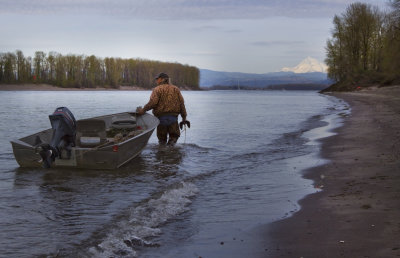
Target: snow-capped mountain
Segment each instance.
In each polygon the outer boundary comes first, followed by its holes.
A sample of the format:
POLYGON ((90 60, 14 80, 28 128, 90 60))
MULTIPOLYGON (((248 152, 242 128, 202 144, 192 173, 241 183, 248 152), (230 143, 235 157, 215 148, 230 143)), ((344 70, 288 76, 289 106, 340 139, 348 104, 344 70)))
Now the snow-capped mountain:
POLYGON ((318 72, 327 73, 327 65, 324 64, 313 58, 309 57, 308 57, 302 61, 296 66, 291 68, 289 67, 285 67, 280 71, 285 72, 304 73, 318 72))
POLYGON ((328 85, 333 83, 327 77, 327 73, 317 72, 304 73, 284 72, 277 72, 261 74, 230 72, 215 71, 204 69, 200 69, 200 87, 206 88, 214 86, 229 86, 242 87, 246 86, 256 88, 266 88, 272 85, 293 84, 311 84, 328 85))

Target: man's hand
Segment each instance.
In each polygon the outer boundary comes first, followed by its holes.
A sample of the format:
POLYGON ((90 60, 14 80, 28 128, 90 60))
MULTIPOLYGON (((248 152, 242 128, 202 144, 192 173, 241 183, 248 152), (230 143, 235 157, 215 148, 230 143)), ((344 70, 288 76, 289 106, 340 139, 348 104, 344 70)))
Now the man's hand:
POLYGON ((145 110, 142 108, 137 108, 136 112, 137 112, 138 115, 142 115, 145 114, 145 110))

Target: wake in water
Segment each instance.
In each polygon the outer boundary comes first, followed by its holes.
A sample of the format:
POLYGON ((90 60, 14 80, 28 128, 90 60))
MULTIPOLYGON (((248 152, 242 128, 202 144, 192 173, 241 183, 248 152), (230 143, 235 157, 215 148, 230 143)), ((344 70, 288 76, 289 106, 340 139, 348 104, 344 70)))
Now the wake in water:
POLYGON ((190 198, 196 195, 198 190, 194 184, 184 182, 171 186, 160 195, 146 200, 131 210, 126 218, 120 218, 117 224, 113 226, 112 231, 107 233, 105 239, 94 247, 89 248, 89 255, 96 257, 103 257, 126 256, 131 257, 137 255, 136 251, 141 247, 156 247, 160 244, 152 242, 152 238, 160 235, 162 231, 160 227, 169 220, 188 210, 187 206, 191 203, 190 198))
MULTIPOLYGON (((59 250, 56 256, 97 257, 138 257, 138 252, 144 248, 159 247, 157 239, 162 233, 162 226, 189 210, 189 206, 198 192, 198 188, 193 182, 199 175, 203 175, 201 168, 195 165, 190 161, 185 160, 186 155, 190 155, 193 159, 197 160, 199 156, 210 155, 210 152, 217 151, 209 148, 203 148, 194 144, 183 144, 172 147, 149 144, 140 157, 118 171, 119 175, 135 171, 135 179, 141 183, 153 185, 144 189, 149 197, 144 199, 138 199, 128 195, 124 198, 138 201, 121 210, 116 210, 115 216, 107 223, 103 224, 102 228, 97 230, 87 239, 81 242, 76 250, 59 250), (198 167, 190 173, 192 167, 198 167)), ((138 191, 142 188, 137 184, 132 182, 129 187, 138 191)), ((125 184, 120 187, 127 188, 125 184)), ((135 190, 130 193, 135 195, 135 190)))

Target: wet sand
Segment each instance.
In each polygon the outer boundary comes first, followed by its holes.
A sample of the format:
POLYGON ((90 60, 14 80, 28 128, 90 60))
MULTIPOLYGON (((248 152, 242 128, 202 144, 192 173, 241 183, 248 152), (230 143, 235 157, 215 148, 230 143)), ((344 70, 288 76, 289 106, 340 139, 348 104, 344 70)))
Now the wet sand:
POLYGON ((323 191, 308 196, 300 202, 301 210, 289 218, 274 223, 265 230, 266 239, 272 239, 272 243, 264 243, 261 257, 400 257, 400 86, 395 87, 375 88, 349 93, 334 93, 333 95, 343 99, 350 104, 352 111, 350 116, 345 118, 344 125, 336 130, 337 134, 322 140, 322 157, 331 161, 327 164, 307 170, 304 177, 314 180, 316 187, 322 187, 323 191))

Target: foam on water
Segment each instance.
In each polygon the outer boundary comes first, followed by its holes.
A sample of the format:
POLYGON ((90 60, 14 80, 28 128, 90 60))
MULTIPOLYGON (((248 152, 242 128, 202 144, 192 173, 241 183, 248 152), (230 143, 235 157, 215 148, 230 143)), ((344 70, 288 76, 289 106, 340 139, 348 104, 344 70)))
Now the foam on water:
POLYGON ((330 136, 335 135, 334 130, 342 125, 343 121, 343 117, 349 116, 351 112, 351 108, 344 101, 340 101, 339 103, 330 109, 334 114, 329 114, 323 117, 320 121, 326 124, 325 126, 317 127, 310 130, 304 132, 303 136, 310 140, 305 144, 312 145, 317 145, 319 140, 326 138, 330 136))
POLYGON ((172 186, 159 196, 151 198, 132 208, 129 212, 128 219, 119 221, 117 225, 113 228, 111 232, 105 233, 108 235, 98 245, 89 248, 89 255, 96 257, 112 257, 116 255, 121 256, 137 256, 136 249, 142 246, 149 247, 154 247, 159 245, 151 241, 151 238, 160 235, 162 231, 160 227, 169 220, 174 218, 178 215, 188 210, 187 206, 191 204, 191 199, 195 196, 198 191, 197 187, 191 183, 182 182, 172 186))

